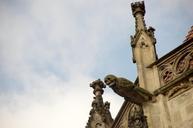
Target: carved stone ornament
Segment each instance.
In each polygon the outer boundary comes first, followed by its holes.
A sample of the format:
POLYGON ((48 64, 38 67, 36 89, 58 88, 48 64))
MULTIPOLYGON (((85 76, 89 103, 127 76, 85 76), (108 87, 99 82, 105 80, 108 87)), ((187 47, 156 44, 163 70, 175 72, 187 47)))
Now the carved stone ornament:
POLYGON ((110 128, 113 122, 113 120, 111 116, 110 109, 109 111, 110 107, 110 103, 109 102, 105 102, 104 104, 103 100, 102 95, 104 91, 103 92, 103 88, 105 88, 105 86, 103 82, 99 79, 94 81, 90 84, 90 88, 91 87, 94 89, 93 93, 95 96, 94 98, 93 96, 92 109, 90 111, 90 116, 88 122, 86 126, 86 128, 110 128))
POLYGON ((193 59, 193 52, 191 51, 192 52, 188 52, 178 58, 177 58, 175 66, 174 64, 175 67, 174 68, 176 72, 176 74, 178 74, 182 73, 186 71, 190 68, 192 68, 192 65, 191 67, 190 63, 193 59))
POLYGON ((105 126, 104 125, 100 123, 96 123, 95 128, 105 128, 105 126))
POLYGON ((130 81, 124 78, 113 76, 115 75, 107 75, 104 80, 107 85, 111 88, 112 88, 114 92, 121 96, 125 98, 125 100, 127 100, 133 103, 137 104, 141 104, 145 102, 147 102, 151 100, 152 100, 153 95, 151 93, 144 89, 135 85, 130 81))
POLYGON ((144 113, 142 107, 138 105, 134 104, 133 104, 129 112, 128 119, 128 128, 148 128, 146 117, 145 115, 144 117, 144 113))
POLYGON ((187 79, 182 81, 178 83, 174 86, 173 85, 173 89, 172 87, 167 93, 168 98, 171 99, 179 95, 193 87, 193 77, 191 77, 187 78, 187 79))
POLYGON ((187 49, 179 54, 170 59, 160 66, 158 68, 161 80, 161 84, 164 85, 175 79, 187 71, 193 69, 193 48, 188 48, 190 49, 187 49))
POLYGON ((172 65, 170 64, 166 65, 164 65, 164 69, 162 70, 160 74, 161 74, 162 81, 165 83, 169 82, 170 81, 174 78, 174 73, 172 67, 172 65))

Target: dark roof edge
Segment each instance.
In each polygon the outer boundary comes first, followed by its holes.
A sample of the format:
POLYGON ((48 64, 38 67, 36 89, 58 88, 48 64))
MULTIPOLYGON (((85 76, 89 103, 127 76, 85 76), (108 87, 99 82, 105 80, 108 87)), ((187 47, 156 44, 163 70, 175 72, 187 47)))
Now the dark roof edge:
POLYGON ((156 65, 162 61, 166 58, 170 56, 172 54, 176 52, 180 49, 188 44, 192 41, 193 41, 193 37, 192 39, 185 41, 180 45, 171 51, 160 58, 148 66, 147 67, 147 68, 151 68, 152 66, 156 65))
POLYGON ((125 109, 128 102, 128 101, 125 100, 122 105, 116 117, 115 118, 114 122, 113 123, 112 128, 114 128, 114 127, 120 118, 121 114, 124 112, 124 108, 125 109))

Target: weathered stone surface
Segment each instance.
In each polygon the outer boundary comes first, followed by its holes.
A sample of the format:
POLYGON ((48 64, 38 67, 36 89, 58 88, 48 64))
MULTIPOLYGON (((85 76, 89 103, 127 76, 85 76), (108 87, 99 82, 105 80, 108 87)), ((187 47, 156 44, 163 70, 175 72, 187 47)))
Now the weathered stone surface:
POLYGON ((128 128, 148 128, 147 119, 145 118, 147 118, 144 114, 142 106, 138 105, 132 105, 128 114, 128 128))
POLYGON ((192 98, 193 88, 189 90, 168 101, 168 106, 170 110, 169 113, 170 113, 172 126, 176 126, 173 128, 180 126, 184 128, 189 127, 189 125, 184 123, 188 120, 190 120, 190 118, 193 118, 193 103, 192 98))
POLYGON ((193 103, 186 106, 186 111, 187 115, 192 116, 193 116, 193 103))
POLYGON ((127 100, 136 104, 140 104, 140 105, 144 103, 145 102, 152 100, 153 95, 151 93, 144 89, 135 85, 130 81, 124 78, 113 76, 115 75, 107 75, 104 79, 105 83, 111 88, 112 88, 114 92, 115 92, 119 95, 125 98, 125 100, 127 100))
POLYGON ((105 102, 104 104, 103 100, 102 95, 104 91, 103 92, 103 88, 105 88, 106 87, 103 82, 99 79, 94 81, 90 84, 90 88, 91 87, 94 89, 93 94, 96 96, 93 99, 92 105, 92 109, 90 111, 90 116, 88 122, 86 126, 86 128, 111 128, 112 122, 113 124, 113 118, 112 120, 111 114, 109 110, 110 108, 110 104, 109 102, 105 102))

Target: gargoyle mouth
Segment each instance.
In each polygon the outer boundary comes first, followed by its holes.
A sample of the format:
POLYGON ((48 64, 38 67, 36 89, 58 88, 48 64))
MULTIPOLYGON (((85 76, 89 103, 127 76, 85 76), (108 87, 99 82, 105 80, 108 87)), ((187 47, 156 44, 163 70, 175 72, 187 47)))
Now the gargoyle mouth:
POLYGON ((115 85, 115 82, 112 82, 107 86, 111 87, 115 85))
POLYGON ((105 84, 109 86, 110 87, 112 87, 116 85, 116 77, 113 75, 107 75, 104 79, 105 84))
POLYGON ((114 86, 115 84, 115 82, 107 80, 105 80, 105 83, 110 87, 114 86))

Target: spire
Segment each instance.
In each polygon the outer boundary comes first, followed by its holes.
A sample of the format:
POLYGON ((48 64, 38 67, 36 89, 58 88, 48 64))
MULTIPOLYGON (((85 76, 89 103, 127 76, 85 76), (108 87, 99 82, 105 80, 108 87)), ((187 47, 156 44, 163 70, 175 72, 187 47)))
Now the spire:
POLYGON ((184 42, 188 41, 192 39, 193 39, 193 26, 192 26, 190 31, 189 31, 187 36, 186 37, 185 41, 184 42))
POLYGON ((91 87, 94 89, 93 94, 95 95, 94 99, 92 103, 92 106, 94 110, 101 111, 103 106, 103 100, 102 95, 104 91, 104 90, 102 89, 106 87, 103 82, 99 79, 95 81, 94 81, 90 84, 90 88, 91 87))
POLYGON ((145 8, 144 1, 140 1, 142 2, 135 2, 131 4, 131 6, 132 12, 136 22, 135 28, 136 30, 136 34, 135 32, 134 36, 131 36, 131 44, 133 55, 133 62, 136 63, 138 75, 139 77, 139 85, 150 92, 154 91, 152 90, 157 87, 155 83, 154 83, 148 78, 154 78, 155 76, 154 69, 152 68, 147 68, 148 66, 157 60, 156 47, 155 49, 156 40, 154 34, 155 29, 152 27, 147 28, 145 24, 144 18, 145 12, 145 8))
POLYGON ((132 13, 135 18, 135 22, 136 24, 135 25, 136 29, 136 33, 141 30, 146 30, 146 27, 144 19, 145 12, 145 8, 144 1, 139 2, 131 3, 132 13))
POLYGON ((109 110, 110 108, 110 104, 109 102, 105 102, 104 104, 103 100, 102 95, 104 91, 104 90, 102 89, 106 87, 103 82, 99 79, 94 81, 90 84, 90 88, 91 87, 94 89, 93 94, 95 95, 94 99, 93 97, 92 108, 90 112, 90 115, 86 128, 94 128, 98 127, 103 128, 110 128, 113 122, 113 120, 111 116, 111 114, 109 110))
POLYGON ((105 91, 102 89, 106 87, 103 82, 99 79, 95 81, 94 81, 90 84, 90 88, 91 87, 94 89, 93 94, 96 96, 102 96, 103 92, 105 91))

